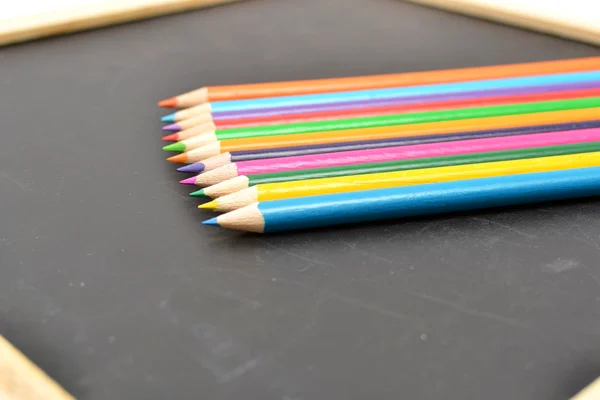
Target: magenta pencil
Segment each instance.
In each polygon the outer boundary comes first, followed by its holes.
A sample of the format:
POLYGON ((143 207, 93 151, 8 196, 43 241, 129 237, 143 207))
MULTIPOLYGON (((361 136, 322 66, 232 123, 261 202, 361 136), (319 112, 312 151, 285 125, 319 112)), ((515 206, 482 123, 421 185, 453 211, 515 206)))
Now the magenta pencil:
POLYGON ((204 173, 196 177, 196 184, 200 186, 212 185, 238 176, 306 169, 391 161, 397 160, 455 155, 547 146, 551 146, 600 141, 600 128, 585 129, 507 137, 501 137, 426 144, 390 147, 382 149, 358 150, 352 151, 266 159, 238 162, 229 164, 204 173))

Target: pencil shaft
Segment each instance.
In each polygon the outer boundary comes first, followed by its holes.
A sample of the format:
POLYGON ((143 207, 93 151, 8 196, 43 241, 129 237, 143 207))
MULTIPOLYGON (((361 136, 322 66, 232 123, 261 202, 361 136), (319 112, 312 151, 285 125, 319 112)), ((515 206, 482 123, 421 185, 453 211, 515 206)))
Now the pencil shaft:
POLYGON ((530 103, 458 109, 381 116, 361 118, 356 118, 328 121, 305 122, 303 123, 221 130, 216 131, 217 140, 226 140, 267 136, 271 136, 353 129, 375 128, 389 126, 409 125, 423 123, 439 122, 512 115, 528 114, 598 107, 600 106, 600 97, 592 97, 590 98, 549 101, 530 103))
POLYGON ((213 86, 208 87, 208 96, 211 101, 254 98, 300 94, 319 93, 389 87, 393 86, 430 84, 448 82, 498 78, 509 76, 518 76, 549 73, 553 73, 600 68, 600 58, 585 58, 579 59, 482 67, 420 72, 325 79, 262 83, 254 84, 213 86))
MULTIPOLYGON (((596 120, 600 114, 600 106, 595 108, 559 111, 541 113, 514 115, 453 121, 448 121, 385 127, 309 133, 290 135, 282 135, 219 141, 220 152, 225 152, 253 150, 262 150, 293 146, 316 145, 357 141, 385 139, 415 136, 424 136, 455 133, 461 133, 493 129, 501 129, 585 121, 596 120)), ((201 158, 191 162, 200 161, 201 158)), ((189 153, 193 153, 197 150, 193 150, 189 153)), ((206 158, 214 154, 204 156, 206 158)))
POLYGON ((406 170, 434 168, 448 166, 491 162, 554 156, 570 154, 600 151, 600 142, 591 142, 554 146, 549 146, 490 152, 425 158, 345 166, 324 168, 320 168, 274 173, 248 175, 248 186, 264 184, 323 178, 388 172, 406 170))
POLYGON ((504 175, 595 166, 600 166, 600 152, 590 152, 544 157, 540 157, 473 164, 468 164, 421 169, 354 175, 347 176, 265 184, 256 186, 259 201, 311 196, 325 194, 354 191, 419 184, 504 175))
POLYGON ((547 171, 600 166, 600 152, 590 152, 565 155, 536 158, 482 163, 388 172, 356 175, 285 182, 258 185, 222 197, 201 207, 206 208, 214 207, 217 211, 230 211, 258 202, 324 195, 412 185, 500 176, 547 171))
MULTIPOLYGON (((202 162, 225 153, 249 151, 248 160, 261 159, 363 149, 362 144, 372 142, 376 144, 371 147, 367 145, 364 149, 372 148, 393 147, 384 143, 398 140, 413 139, 418 141, 410 144, 425 143, 436 143, 447 139, 436 140, 435 136, 448 135, 465 135, 475 132, 482 133, 482 137, 494 137, 493 130, 531 129, 530 133, 547 131, 564 130, 566 127, 550 128, 554 125, 572 125, 567 129, 579 129, 596 127, 595 122, 600 114, 600 108, 590 108, 578 110, 557 111, 535 114, 516 115, 501 117, 479 118, 467 120, 439 122, 391 127, 359 129, 321 133, 311 133, 218 141, 212 142, 200 148, 168 158, 169 161, 190 164, 177 169, 182 172, 203 172, 207 166, 202 162), (357 145, 346 149, 339 149, 335 147, 330 151, 320 151, 319 147, 357 145), (261 152, 274 152, 272 157, 260 157, 261 152), (277 151, 289 148, 293 152, 277 155, 277 151), (299 150, 298 154, 294 154, 296 146, 299 150)), ((396 145, 406 144, 404 141, 396 145)))
POLYGON ((307 113, 300 113, 267 117, 249 118, 225 120, 208 123, 206 115, 188 119, 163 127, 164 130, 178 131, 175 135, 178 140, 184 140, 215 129, 231 129, 319 121, 353 118, 358 118, 429 111, 448 110, 460 108, 466 108, 536 102, 554 100, 561 100, 594 97, 600 96, 600 84, 596 87, 582 89, 557 91, 541 93, 531 93, 515 94, 477 98, 471 98, 428 102, 424 101, 413 104, 378 106, 374 107, 367 105, 363 108, 348 109, 307 113))
POLYGON ((215 122, 216 129, 228 129, 305 122, 331 120, 345 118, 357 118, 426 111, 447 110, 461 108, 527 103, 553 100, 582 98, 600 96, 600 86, 594 88, 541 93, 527 93, 514 95, 494 96, 479 98, 470 98, 457 100, 426 102, 404 105, 395 105, 331 111, 323 111, 311 113, 301 113, 289 115, 257 118, 223 120, 215 122))
POLYGON ((256 110, 233 112, 210 112, 207 108, 209 104, 181 110, 162 118, 163 122, 177 122, 202 116, 207 122, 221 123, 228 123, 241 120, 258 120, 266 118, 284 118, 288 116, 318 113, 327 113, 357 110, 369 107, 383 107, 416 105, 433 102, 456 101, 471 99, 483 99, 491 97, 514 96, 526 94, 535 94, 539 95, 557 92, 592 89, 600 86, 600 81, 587 81, 579 83, 561 84, 505 89, 484 91, 478 91, 403 98, 396 98, 322 104, 292 107, 268 108, 256 110))
POLYGON ((262 150, 239 151, 231 152, 230 162, 236 162, 274 158, 306 155, 370 149, 441 142, 465 140, 503 136, 512 136, 568 130, 576 130, 600 127, 600 120, 595 120, 575 123, 555 124, 502 129, 497 129, 436 135, 405 137, 368 141, 347 142, 318 145, 297 146, 262 150))
POLYGON ((447 182, 377 190, 308 197, 259 203, 258 208, 264 220, 264 232, 275 232, 390 219, 517 205, 594 196, 600 195, 600 167, 585 168, 447 182))
POLYGON ((326 178, 355 175, 434 168, 448 166, 482 163, 523 159, 600 151, 600 142, 587 143, 557 146, 550 146, 503 151, 469 154, 453 156, 432 157, 428 158, 336 167, 324 168, 318 168, 277 173, 257 174, 232 178, 208 187, 200 191, 194 192, 189 195, 196 197, 218 198, 256 185, 303 180, 326 178))
POLYGON ((529 86, 541 86, 557 84, 579 83, 589 81, 600 80, 600 70, 592 71, 511 78, 483 80, 478 81, 391 88, 381 89, 314 94, 295 96, 287 96, 241 100, 226 101, 210 103, 210 108, 212 112, 249 110, 273 107, 282 107, 333 103, 345 101, 358 101, 395 98, 475 91, 482 91, 513 88, 529 86))
MULTIPOLYGON (((500 137, 437 143, 408 146, 400 146, 382 149, 363 150, 305 156, 287 157, 263 160, 258 160, 235 163, 239 175, 296 170, 320 167, 328 167, 416 158, 507 150, 522 148, 600 141, 600 128, 572 131, 562 131, 519 136, 515 137, 500 137)), ((219 169, 215 169, 209 173, 215 173, 219 169)))

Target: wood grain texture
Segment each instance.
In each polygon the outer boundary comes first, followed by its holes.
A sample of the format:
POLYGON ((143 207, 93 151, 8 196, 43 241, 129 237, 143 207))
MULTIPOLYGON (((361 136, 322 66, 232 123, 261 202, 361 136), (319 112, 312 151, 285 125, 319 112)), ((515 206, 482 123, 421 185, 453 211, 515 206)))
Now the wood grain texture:
POLYGON ((55 35, 65 34, 104 26, 117 24, 195 9, 239 1, 242 0, 138 0, 130 1, 108 0, 98 4, 93 4, 18 18, 7 21, 3 21, 0 25, 0 46, 55 35))
POLYGON ((75 399, 54 381, 2 336, 0 334, 0 400, 73 400, 75 399))
POLYGON ((406 1, 485 19, 517 26, 524 28, 593 44, 600 45, 600 23, 596 20, 589 19, 589 15, 597 15, 600 10, 600 4, 589 0, 581 8, 582 2, 575 4, 567 1, 559 2, 552 2, 520 1, 522 2, 479 0, 404 0, 406 1), (560 9, 556 4, 560 4, 565 10, 560 9))

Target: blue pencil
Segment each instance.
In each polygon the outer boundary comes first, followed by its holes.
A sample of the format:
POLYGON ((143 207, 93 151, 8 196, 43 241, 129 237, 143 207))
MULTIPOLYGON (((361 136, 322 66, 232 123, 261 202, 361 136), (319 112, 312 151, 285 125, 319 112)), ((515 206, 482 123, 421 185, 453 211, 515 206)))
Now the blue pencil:
POLYGON ((255 110, 267 108, 277 108, 302 106, 343 102, 380 100, 394 98, 398 99, 407 97, 493 90, 563 84, 572 84, 600 80, 600 71, 593 71, 512 78, 484 80, 455 83, 381 89, 290 96, 285 96, 244 100, 237 100, 206 103, 207 112, 225 112, 255 110))
POLYGON ((204 222, 204 224, 239 230, 262 233, 286 231, 399 218, 534 203, 595 196, 600 195, 600 166, 576 169, 437 183, 394 188, 262 202, 247 206, 204 222))

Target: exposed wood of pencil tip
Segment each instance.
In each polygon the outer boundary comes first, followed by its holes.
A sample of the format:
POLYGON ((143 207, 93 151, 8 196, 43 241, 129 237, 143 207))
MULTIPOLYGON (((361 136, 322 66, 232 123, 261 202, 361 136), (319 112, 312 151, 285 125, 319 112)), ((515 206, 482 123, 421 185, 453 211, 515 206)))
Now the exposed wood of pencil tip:
POLYGON ((249 187, 249 178, 243 175, 219 183, 205 188, 204 193, 208 196, 212 198, 217 198, 245 189, 249 187))
POLYGON ((213 122, 209 121, 202 124, 197 125, 189 128, 183 129, 178 132, 179 140, 183 140, 195 137, 199 135, 207 133, 215 130, 216 126, 213 122))
POLYGON ((188 105, 202 104, 208 102, 209 98, 208 88, 203 87, 177 96, 176 97, 179 107, 185 107, 188 105))
POLYGON ((0 335, 0 399, 5 400, 74 400, 74 398, 24 355, 9 342, 5 338, 0 335))
POLYGON ((580 21, 575 20, 568 22, 561 20, 555 16, 552 18, 542 18, 534 13, 523 10, 509 10, 488 4, 484 1, 478 0, 404 0, 406 1, 427 6, 449 10, 449 11, 473 16, 484 19, 518 26, 523 28, 541 32, 598 45, 600 44, 600 29, 580 21))
POLYGON ((220 141, 214 141, 204 145, 204 146, 190 150, 189 149, 188 154, 189 162, 201 162, 212 157, 218 156, 221 152, 221 145, 220 141))
POLYGON ((210 103, 203 103, 190 107, 179 110, 176 113, 176 120, 183 120, 193 118, 198 116, 207 114, 212 116, 212 108, 210 103))
POLYGON ((264 232, 265 222, 261 212, 258 210, 258 203, 254 203, 231 212, 218 216, 218 222, 221 227, 231 229, 259 233, 264 232))
POLYGON ((70 9, 38 14, 12 20, 4 21, 0 25, 0 46, 55 35, 64 34, 143 19, 227 3, 237 2, 242 0, 149 0, 145 2, 138 1, 132 4, 119 0, 112 0, 99 3, 75 7, 70 9))
POLYGON ((231 153, 227 152, 225 153, 219 154, 206 159, 202 161, 204 167, 204 171, 209 171, 228 164, 231 163, 231 153))
POLYGON ((227 212, 242 208, 253 203, 257 202, 259 197, 258 190, 256 186, 250 187, 221 197, 216 200, 217 207, 214 211, 227 212))
POLYGON ((212 120, 210 114, 202 115, 192 118, 176 122, 179 126, 181 131, 186 131, 195 128, 195 132, 198 134, 217 129, 217 127, 212 120))
POLYGON ((217 141, 217 137, 213 131, 209 131, 202 134, 186 139, 182 140, 188 150, 191 150, 195 149, 200 148, 206 145, 217 141))
POLYGON ((196 184, 199 186, 208 186, 216 184, 229 179, 235 178, 238 174, 237 166, 235 163, 231 163, 216 169, 201 174, 197 177, 196 184))

